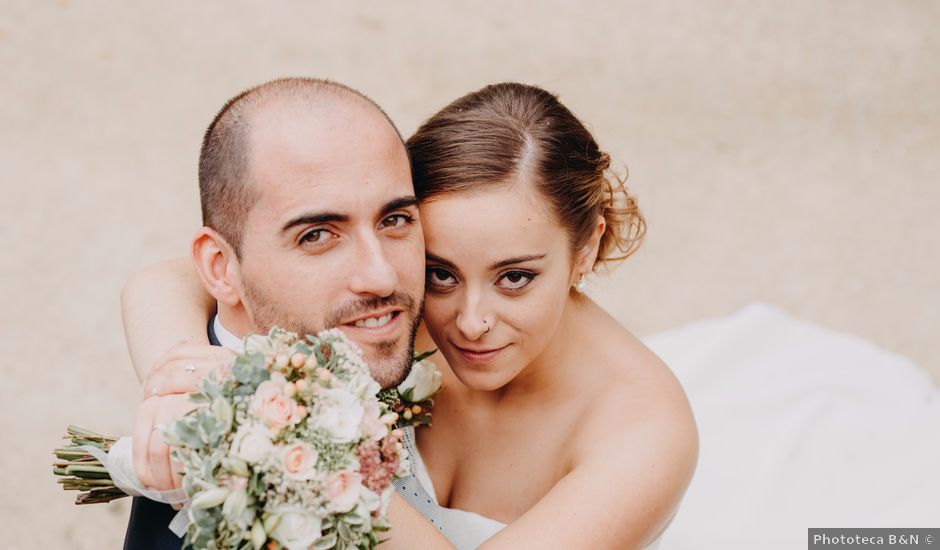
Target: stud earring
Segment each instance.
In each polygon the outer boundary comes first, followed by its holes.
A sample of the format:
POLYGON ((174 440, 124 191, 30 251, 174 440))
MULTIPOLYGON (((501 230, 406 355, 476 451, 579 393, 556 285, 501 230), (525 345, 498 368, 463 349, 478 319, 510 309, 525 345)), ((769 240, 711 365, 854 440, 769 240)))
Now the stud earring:
POLYGON ((575 290, 579 292, 579 293, 583 293, 586 289, 586 283, 584 274, 582 274, 579 279, 574 285, 575 290))

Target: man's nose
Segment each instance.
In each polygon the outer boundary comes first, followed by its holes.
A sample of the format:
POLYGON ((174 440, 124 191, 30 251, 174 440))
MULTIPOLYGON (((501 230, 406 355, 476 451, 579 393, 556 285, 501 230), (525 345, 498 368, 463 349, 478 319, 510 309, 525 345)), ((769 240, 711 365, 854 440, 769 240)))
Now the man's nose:
POLYGON ((390 295, 397 289, 399 281, 397 272, 388 257, 379 239, 375 236, 371 236, 360 241, 360 246, 357 247, 355 265, 349 278, 350 289, 356 294, 386 297, 390 295))

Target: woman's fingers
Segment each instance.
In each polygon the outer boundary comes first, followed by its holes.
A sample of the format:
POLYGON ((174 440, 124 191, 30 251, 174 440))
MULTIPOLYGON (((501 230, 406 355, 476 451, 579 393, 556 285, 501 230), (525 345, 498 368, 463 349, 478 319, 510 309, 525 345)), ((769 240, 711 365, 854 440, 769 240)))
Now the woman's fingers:
POLYGON ((154 482, 153 489, 164 491, 169 490, 173 488, 173 478, 170 463, 170 449, 165 440, 163 432, 171 428, 164 422, 155 422, 153 431, 150 437, 148 458, 150 471, 154 482))
POLYGON ((148 488, 164 491, 180 487, 179 464, 174 468, 170 455, 170 448, 165 439, 163 432, 174 429, 174 423, 195 407, 185 394, 165 396, 153 396, 140 405, 135 426, 133 448, 135 472, 143 485, 148 488))
POLYGON ((154 480, 149 465, 150 440, 153 429, 154 414, 158 398, 151 398, 146 400, 139 406, 133 434, 133 463, 136 475, 145 488, 154 486, 154 480))
POLYGON ((171 348, 152 368, 144 382, 144 398, 156 395, 166 395, 199 391, 202 385, 202 380, 214 371, 217 377, 221 378, 229 375, 234 353, 226 348, 199 344, 182 343, 171 348))

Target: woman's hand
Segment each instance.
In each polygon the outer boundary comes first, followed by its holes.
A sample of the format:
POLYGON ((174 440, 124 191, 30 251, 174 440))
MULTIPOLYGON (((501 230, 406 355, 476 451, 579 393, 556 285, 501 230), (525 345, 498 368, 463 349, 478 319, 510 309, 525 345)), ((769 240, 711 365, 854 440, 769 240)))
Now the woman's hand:
POLYGON ((174 423, 196 407, 189 399, 187 394, 174 394, 176 395, 154 396, 146 399, 139 407, 133 435, 133 461, 135 473, 143 485, 150 489, 165 491, 179 488, 181 483, 180 468, 171 461, 170 448, 164 437, 163 432, 172 429, 174 423))
POLYGON ((205 378, 214 372, 219 379, 229 375, 235 356, 234 352, 225 347, 185 342, 181 342, 168 349, 155 363, 148 372, 143 384, 143 395, 145 400, 154 396, 164 396, 178 394, 186 394, 199 391, 205 378))
POLYGON ((170 448, 163 435, 163 431, 171 429, 174 423, 196 407, 188 398, 188 394, 199 390, 205 377, 212 373, 220 378, 228 375, 236 354, 224 347, 183 342, 168 349, 149 371, 144 383, 144 401, 139 407, 134 429, 133 448, 134 468, 139 480, 148 488, 164 491, 180 487, 179 469, 170 458, 170 448))

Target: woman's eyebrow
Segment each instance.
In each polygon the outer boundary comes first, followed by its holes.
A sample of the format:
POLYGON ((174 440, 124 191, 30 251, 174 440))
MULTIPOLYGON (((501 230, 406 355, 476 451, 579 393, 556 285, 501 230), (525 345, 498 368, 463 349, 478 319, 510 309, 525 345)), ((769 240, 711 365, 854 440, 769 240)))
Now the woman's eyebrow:
POLYGON ((496 270, 509 265, 542 259, 547 255, 543 254, 538 255, 528 255, 511 258, 497 262, 489 266, 489 270, 496 270))
POLYGON ((425 255, 427 260, 444 265, 444 266, 454 270, 457 270, 456 266, 452 262, 434 254, 426 250, 425 255))

